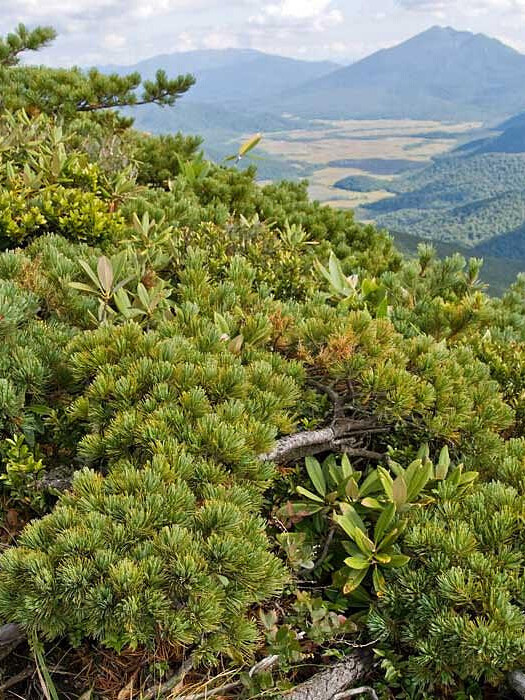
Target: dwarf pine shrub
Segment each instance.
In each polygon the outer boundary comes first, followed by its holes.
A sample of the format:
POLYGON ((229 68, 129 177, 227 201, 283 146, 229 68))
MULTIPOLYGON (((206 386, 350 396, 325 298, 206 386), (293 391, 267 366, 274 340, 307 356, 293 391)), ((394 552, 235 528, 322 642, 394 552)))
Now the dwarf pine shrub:
MULTIPOLYGON (((279 649, 286 661, 336 656, 349 649, 338 642, 355 627, 345 617, 358 605, 373 608, 368 623, 407 697, 476 693, 475 684, 500 683, 506 671, 524 666, 523 494, 525 468, 523 364, 525 276, 498 301, 486 296, 479 280, 480 261, 455 256, 439 262, 429 245, 421 247, 415 260, 402 259, 387 234, 308 198, 306 183, 257 184, 253 167, 244 171, 213 165, 197 154, 198 138, 142 136, 114 112, 76 118, 71 100, 63 122, 44 116, 3 113, 0 123, 0 420, 0 465, 22 486, 8 498, 31 505, 31 489, 43 471, 57 467, 74 476, 71 489, 53 505, 48 493, 37 501, 49 514, 27 526, 16 544, 0 556, 0 617, 21 624, 32 638, 92 640, 114 650, 170 648, 177 659, 187 653, 209 665, 223 655, 238 661, 256 649, 255 604, 263 603, 270 649, 279 649), (334 447, 353 451, 352 460, 323 456, 309 462, 310 504, 289 502, 307 480, 299 465, 288 467, 276 489, 274 466, 258 457, 272 448, 276 438, 296 430, 339 425, 338 420, 359 426, 334 447), (272 611, 268 600, 288 578, 273 550, 262 514, 270 502, 298 529, 280 536, 302 572, 329 594, 312 608, 302 591, 291 592, 310 609, 307 636, 300 634, 305 614, 291 616, 285 599, 272 611), (449 454, 459 468, 447 479, 417 484, 431 454, 449 454), (471 483, 475 469, 480 479, 467 494, 451 488, 462 476, 471 483), (351 542, 330 531, 344 513, 351 542), (374 542, 358 534, 365 508, 374 542), (393 503, 407 529, 398 529, 393 503), (393 563, 405 566, 382 574, 393 563), (320 636, 313 620, 323 622, 320 636)), ((51 103, 61 112, 60 93, 53 88, 51 103)), ((87 86, 77 71, 69 82, 87 86)), ((31 69, 35 79, 57 77, 31 69)))
POLYGON ((402 654, 407 661, 400 669, 404 679, 420 690, 440 695, 474 681, 484 680, 500 685, 507 671, 522 667, 525 662, 525 614, 523 604, 525 597, 525 544, 523 528, 525 501, 522 493, 501 482, 477 485, 470 494, 461 499, 451 499, 445 486, 438 488, 436 502, 431 507, 413 510, 409 527, 404 537, 404 549, 411 557, 411 564, 404 570, 392 573, 384 597, 370 619, 371 634, 385 636, 388 645, 402 654))
MULTIPOLYGON (((188 647, 208 660, 220 653, 237 657, 247 650, 256 633, 248 614, 249 607, 280 589, 284 579, 283 568, 269 550, 262 522, 258 517, 262 492, 272 477, 272 467, 257 458, 271 447, 277 434, 293 429, 290 413, 297 400, 302 371, 298 363, 288 362, 266 350, 267 334, 250 337, 248 318, 243 339, 232 344, 213 320, 216 307, 225 314, 236 306, 235 282, 225 283, 200 296, 203 311, 194 303, 183 301, 174 319, 149 332, 130 322, 117 328, 106 324, 96 331, 79 334, 69 345, 69 362, 82 394, 71 406, 70 419, 86 433, 78 448, 79 457, 97 469, 78 473, 71 493, 63 497, 54 512, 27 528, 18 547, 11 550, 0 562, 0 611, 3 616, 49 638, 68 634, 74 642, 89 636, 114 649, 152 645, 161 640, 188 647)), ((193 285, 205 285, 201 270, 193 270, 193 285)), ((233 264, 232 279, 242 282, 241 270, 233 264)))
POLYGON ((35 295, 22 289, 12 281, 0 279, 0 341, 2 345, 0 356, 0 439, 21 430, 32 443, 39 427, 42 406, 49 405, 51 392, 56 391, 67 382, 68 374, 64 361, 64 348, 73 334, 67 325, 54 321, 47 323, 38 319, 39 303, 35 295))

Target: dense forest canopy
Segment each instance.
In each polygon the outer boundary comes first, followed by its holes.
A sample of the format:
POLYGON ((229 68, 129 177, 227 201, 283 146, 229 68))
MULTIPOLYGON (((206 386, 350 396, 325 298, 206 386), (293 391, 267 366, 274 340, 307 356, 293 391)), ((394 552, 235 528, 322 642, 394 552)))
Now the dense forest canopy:
POLYGON ((406 233, 432 240, 454 243, 472 248, 475 255, 478 248, 484 252, 515 258, 524 258, 520 246, 516 247, 524 222, 524 215, 525 153, 489 153, 474 154, 453 152, 436 159, 426 167, 391 180, 359 175, 342 178, 334 185, 340 189, 364 192, 383 190, 391 195, 363 207, 363 216, 392 231, 406 233))
POLYGON ((0 568, 2 691, 12 687, 28 698, 289 697, 346 697, 346 691, 366 683, 382 698, 482 698, 518 683, 525 664, 525 306, 525 277, 520 277, 499 300, 488 296, 478 278, 482 262, 455 255, 440 261, 431 246, 421 246, 417 258, 403 258, 385 232, 308 199, 306 183, 255 184, 255 172, 205 161, 197 137, 180 135, 157 137, 135 131, 113 108, 144 102, 170 104, 191 86, 192 78, 158 75, 155 83, 104 77, 96 72, 20 66, 19 55, 53 40, 52 30, 20 28, 1 43, 0 192, 0 473, 4 519, 0 568))

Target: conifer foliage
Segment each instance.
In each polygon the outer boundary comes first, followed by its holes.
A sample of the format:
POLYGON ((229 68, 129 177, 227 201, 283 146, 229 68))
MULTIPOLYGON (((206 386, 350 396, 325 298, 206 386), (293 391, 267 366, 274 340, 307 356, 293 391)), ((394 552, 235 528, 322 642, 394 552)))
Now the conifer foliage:
POLYGON ((249 272, 233 262, 229 280, 216 287, 208 285, 198 258, 191 271, 186 270, 189 297, 199 289, 202 308, 185 301, 174 320, 149 333, 132 323, 77 335, 66 352, 76 381, 86 388, 70 408, 70 418, 83 424, 86 435, 77 449, 80 457, 108 475, 86 470, 76 476, 72 492, 63 498, 52 514, 28 527, 19 544, 2 561, 0 608, 4 614, 49 638, 67 634, 75 641, 90 636, 113 648, 150 646, 162 640, 190 647, 207 659, 220 652, 239 659, 256 632, 245 616, 247 607, 279 590, 286 576, 280 564, 267 550, 267 542, 258 513, 262 490, 272 476, 272 470, 256 457, 270 448, 277 432, 293 429, 289 413, 297 400, 301 370, 296 364, 277 360, 246 332, 245 344, 238 354, 209 317, 217 307, 224 313, 249 296, 249 272))
POLYGON ((113 110, 121 107, 146 104, 171 105, 191 88, 195 81, 192 75, 179 76, 170 80, 164 71, 158 70, 154 81, 142 81, 140 74, 135 72, 125 76, 116 74, 106 75, 94 68, 86 72, 78 68, 70 69, 58 69, 20 65, 20 54, 26 51, 36 51, 50 43, 57 35, 51 27, 40 27, 30 31, 21 23, 16 30, 0 41, 0 66, 2 85, 1 107, 8 110, 25 109, 32 112, 59 115, 70 118, 79 112, 96 112, 102 110, 113 110), (142 86, 142 93, 137 92, 142 86))
MULTIPOLYGON (((120 80, 75 70, 59 72, 18 66, 19 54, 53 39, 53 31, 19 29, 0 43, 0 79, 3 97, 0 134, 0 477, 2 506, 32 522, 11 538, 0 558, 0 622, 19 624, 41 662, 40 639, 113 653, 117 664, 134 652, 141 661, 125 684, 147 682, 149 669, 191 658, 196 676, 221 663, 232 677, 249 657, 280 663, 275 673, 241 674, 227 687, 248 697, 276 697, 333 657, 344 659, 358 645, 373 642, 382 661, 371 679, 385 697, 480 697, 487 687, 503 685, 507 672, 525 667, 524 510, 525 462, 524 409, 524 279, 519 279, 500 300, 489 297, 479 280, 480 260, 441 259, 426 245, 413 260, 401 257, 387 234, 308 199, 305 183, 256 184, 254 169, 238 170, 206 162, 195 136, 154 137, 138 133, 111 108, 143 101, 171 104, 193 81, 160 77, 137 97, 138 77, 120 80), (58 88, 57 77, 65 77, 66 95, 58 88)), ((81 676, 78 696, 98 682, 81 676)))

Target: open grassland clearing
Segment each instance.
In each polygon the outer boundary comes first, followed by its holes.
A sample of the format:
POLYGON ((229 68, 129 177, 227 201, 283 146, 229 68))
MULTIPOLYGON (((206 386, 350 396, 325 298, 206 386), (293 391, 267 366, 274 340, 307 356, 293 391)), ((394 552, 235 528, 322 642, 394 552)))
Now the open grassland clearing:
MULTIPOLYGON (((434 157, 446 152, 481 125, 474 122, 447 124, 436 121, 392 120, 373 120, 315 121, 310 130, 304 128, 265 135, 260 147, 264 157, 281 158, 286 162, 293 161, 313 170, 310 179, 310 196, 337 207, 357 207, 391 196, 384 189, 373 192, 343 192, 333 186, 337 181, 350 175, 375 175, 373 163, 399 161, 400 172, 405 167, 423 166, 434 157), (351 167, 357 163, 360 167, 351 167), (342 167, 336 167, 339 162, 342 167)), ((382 176, 389 178, 396 175, 382 176)))

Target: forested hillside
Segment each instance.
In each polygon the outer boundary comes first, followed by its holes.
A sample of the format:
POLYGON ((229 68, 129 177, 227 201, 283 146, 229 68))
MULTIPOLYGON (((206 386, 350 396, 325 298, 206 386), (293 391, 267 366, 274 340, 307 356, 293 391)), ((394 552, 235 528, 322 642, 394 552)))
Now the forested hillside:
POLYGON ((0 478, 2 513, 0 568, 0 691, 6 697, 91 700, 245 698, 342 700, 347 697, 479 699, 523 694, 525 661, 525 277, 520 277, 499 299, 488 296, 479 280, 481 261, 454 255, 441 260, 427 244, 410 259, 399 252, 386 232, 357 222, 352 214, 309 201, 306 183, 256 184, 254 168, 238 169, 259 142, 252 138, 220 165, 203 159, 198 138, 188 135, 154 136, 138 131, 120 108, 176 104, 193 85, 193 76, 143 78, 28 66, 19 59, 54 39, 53 29, 20 27, 0 42, 0 478))
MULTIPOLYGON (((525 153, 489 153, 461 156, 456 154, 438 159, 427 167, 393 180, 388 180, 359 176, 350 176, 339 181, 336 187, 357 191, 383 190, 394 193, 395 197, 384 198, 365 207, 363 216, 373 219, 380 225, 393 230, 412 234, 424 238, 456 243, 474 248, 478 245, 520 231, 525 221, 525 153)), ((493 254, 519 258, 519 251, 513 251, 512 247, 501 245, 493 254)))
POLYGON ((493 128, 491 134, 485 138, 470 141, 460 146, 456 150, 467 155, 473 155, 487 153, 521 153, 525 152, 525 112, 514 116, 493 128))

